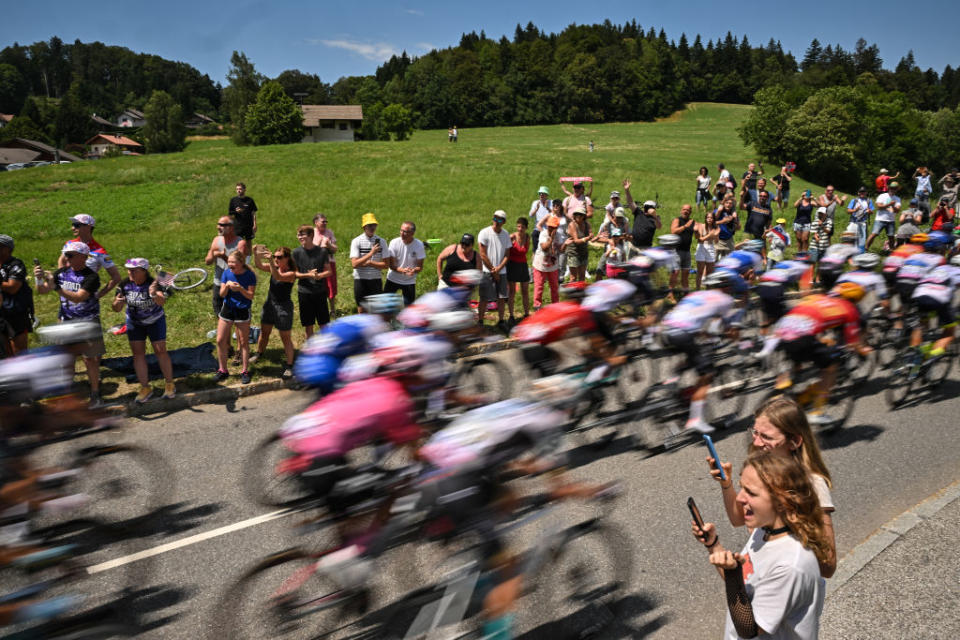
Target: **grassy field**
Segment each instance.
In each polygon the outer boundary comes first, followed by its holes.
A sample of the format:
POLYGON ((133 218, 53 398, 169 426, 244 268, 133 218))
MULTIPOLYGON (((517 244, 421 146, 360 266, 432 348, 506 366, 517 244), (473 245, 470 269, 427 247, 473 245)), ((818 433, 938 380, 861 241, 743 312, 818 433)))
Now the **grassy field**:
MULTIPOLYGON (((296 247, 295 226, 310 222, 315 212, 327 212, 340 246, 338 312, 345 313, 353 307, 348 251, 350 239, 360 233, 360 216, 368 210, 378 215, 382 237, 396 238, 402 220, 415 220, 419 239, 440 238, 444 244, 455 242, 463 232, 478 233, 496 209, 505 209, 511 231, 516 217, 526 214, 540 184, 548 185, 552 197, 560 197, 559 176, 593 176, 596 203, 605 205, 609 192, 629 177, 636 201, 659 196, 665 222, 675 216, 683 202, 693 202, 695 174, 702 164, 716 174, 716 164, 721 161, 738 176, 753 157, 734 131, 750 107, 699 103, 660 122, 501 128, 461 130, 458 144, 447 143, 446 131, 419 131, 407 142, 237 147, 225 139, 192 142, 184 153, 138 157, 126 157, 0 173, 0 231, 16 238, 16 255, 28 263, 36 256, 47 269, 54 265, 60 246, 70 237, 69 216, 87 212, 97 218, 96 236, 118 263, 137 255, 170 268, 200 266, 237 181, 244 181, 259 208, 257 242, 296 247), (590 139, 597 145, 594 153, 587 152, 590 139)), ((207 288, 174 296, 167 309, 170 348, 198 344, 215 324, 207 288)), ((55 322, 57 297, 49 294, 36 299, 40 322, 55 322)), ((434 250, 417 285, 423 291, 435 286, 434 250)), ((126 338, 107 336, 108 356, 129 354, 126 338)), ((257 313, 266 295, 266 274, 258 272, 257 313)), ((105 328, 123 321, 104 304, 102 316, 105 328)), ((276 364, 255 364, 253 374, 275 375, 276 364)), ((794 196, 809 185, 796 178, 791 189, 794 196)))

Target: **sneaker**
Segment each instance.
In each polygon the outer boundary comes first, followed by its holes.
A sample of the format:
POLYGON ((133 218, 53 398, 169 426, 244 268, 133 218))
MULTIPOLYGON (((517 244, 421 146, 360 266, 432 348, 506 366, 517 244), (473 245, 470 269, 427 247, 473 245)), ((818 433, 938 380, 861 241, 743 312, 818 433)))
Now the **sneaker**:
POLYGON ((700 433, 711 433, 715 431, 714 427, 701 419, 696 420, 688 420, 684 428, 697 431, 700 433))
POLYGON ((248 371, 243 371, 241 374, 241 380, 242 384, 249 384, 251 381, 251 377, 248 371))
POLYGON ((222 370, 218 370, 215 375, 215 380, 219 382, 224 380, 230 376, 229 372, 222 370))
POLYGON ((90 394, 88 405, 88 409, 98 409, 104 406, 104 403, 99 393, 98 392, 94 392, 90 394))
POLYGON ((138 404, 144 404, 150 399, 153 394, 153 389, 149 386, 141 386, 141 387, 136 397, 135 402, 138 404))
POLYGON ((835 421, 829 414, 821 412, 812 412, 807 414, 808 421, 815 426, 825 426, 834 423, 835 421))
POLYGON ((176 390, 174 382, 169 382, 165 384, 165 391, 162 397, 164 399, 173 399, 176 395, 176 390))
POLYGON ((293 377, 293 373, 292 368, 289 366, 282 371, 281 378, 285 380, 289 380, 293 377))
POLYGON ((262 354, 257 352, 253 352, 249 357, 248 360, 251 364, 255 362, 260 358, 262 354))

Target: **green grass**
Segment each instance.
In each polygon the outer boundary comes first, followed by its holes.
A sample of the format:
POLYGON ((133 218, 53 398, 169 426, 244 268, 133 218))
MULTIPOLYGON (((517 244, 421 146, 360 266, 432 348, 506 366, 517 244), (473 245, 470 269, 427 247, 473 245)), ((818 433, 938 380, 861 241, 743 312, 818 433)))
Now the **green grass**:
MULTIPOLYGON (((345 144, 325 143, 239 148, 227 139, 193 141, 184 153, 118 158, 0 173, 0 231, 16 238, 16 255, 28 263, 36 256, 47 269, 54 264, 61 244, 70 236, 69 216, 85 212, 97 217, 96 237, 118 262, 140 255, 171 269, 200 266, 237 181, 244 181, 259 207, 257 242, 296 247, 295 229, 319 211, 327 212, 340 247, 338 312, 345 313, 353 308, 348 251, 350 240, 360 233, 360 215, 371 210, 380 219, 380 236, 395 238, 404 219, 417 222, 417 237, 455 242, 463 232, 478 233, 496 209, 505 209, 511 231, 516 217, 526 214, 540 184, 549 186, 552 197, 560 197, 559 176, 594 176, 594 200, 604 205, 611 189, 620 189, 623 178, 630 178, 637 202, 659 195, 665 225, 684 203, 693 201, 695 175, 702 164, 715 176, 718 161, 738 175, 753 158, 735 131, 751 107, 698 103, 660 122, 546 126, 461 130, 458 144, 447 143, 446 131, 417 131, 410 141, 345 144), (588 153, 589 139, 596 143, 596 152, 588 153)), ((170 348, 200 343, 215 323, 208 288, 175 295, 167 307, 170 348)), ((57 297, 50 294, 36 297, 38 315, 43 323, 55 322, 57 297)), ((417 285, 421 292, 436 286, 434 250, 417 285)), ((108 356, 129 354, 126 338, 107 336, 108 356)), ((122 322, 122 316, 102 305, 104 327, 122 322)), ((257 314, 266 294, 266 275, 258 271, 257 314)), ((791 189, 794 197, 810 185, 795 178, 791 189)), ((273 375, 276 365, 258 363, 253 369, 273 375)), ((303 340, 295 331, 295 345, 303 340)))

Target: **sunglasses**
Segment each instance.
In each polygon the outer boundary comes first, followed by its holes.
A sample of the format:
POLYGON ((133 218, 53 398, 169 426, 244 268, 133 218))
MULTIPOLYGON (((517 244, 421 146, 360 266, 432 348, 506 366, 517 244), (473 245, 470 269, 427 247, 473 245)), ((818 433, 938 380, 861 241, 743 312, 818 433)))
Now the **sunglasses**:
POLYGON ((70 225, 74 228, 85 226, 89 226, 82 223, 76 222, 74 222, 70 225))
POLYGON ((217 226, 220 227, 233 226, 233 223, 217 223, 217 226))
POLYGON ((279 259, 286 257, 284 254, 276 254, 272 256, 274 257, 272 258, 279 259))
POLYGON ((81 254, 73 252, 69 252, 64 254, 66 258, 70 259, 79 255, 84 255, 82 254, 81 254))

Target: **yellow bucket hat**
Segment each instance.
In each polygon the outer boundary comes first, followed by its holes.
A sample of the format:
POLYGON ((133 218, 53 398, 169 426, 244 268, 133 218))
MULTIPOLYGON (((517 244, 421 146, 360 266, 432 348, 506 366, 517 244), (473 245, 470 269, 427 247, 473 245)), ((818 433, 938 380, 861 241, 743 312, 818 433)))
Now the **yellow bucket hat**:
POLYGON ((374 214, 372 213, 365 213, 362 217, 362 221, 361 226, 364 227, 370 224, 379 224, 374 214))

